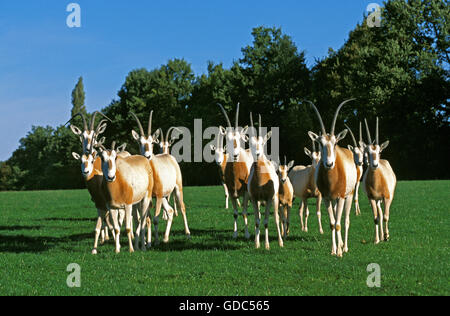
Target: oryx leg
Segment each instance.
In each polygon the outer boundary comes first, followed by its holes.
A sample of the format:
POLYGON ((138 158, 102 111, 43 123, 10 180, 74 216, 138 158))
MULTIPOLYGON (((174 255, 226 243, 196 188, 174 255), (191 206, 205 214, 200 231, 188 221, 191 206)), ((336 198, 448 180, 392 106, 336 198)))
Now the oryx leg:
POLYGON ((117 209, 111 209, 110 211, 110 215, 112 219, 114 227, 115 237, 115 251, 116 253, 120 253, 120 227, 118 218, 119 216, 119 210, 117 209))
POLYGON ((354 193, 355 210, 356 216, 362 215, 361 214, 361 212, 359 204, 359 192, 360 182, 358 181, 356 185, 355 194, 354 193))
POLYGON ((287 205, 286 208, 287 223, 286 224, 286 236, 288 236, 290 232, 290 214, 292 206, 293 205, 287 205))
POLYGON ((157 197, 156 200, 156 206, 154 218, 153 222, 155 231, 155 245, 158 245, 159 243, 158 224, 159 226, 159 217, 161 210, 161 208, 163 201, 162 202, 163 197, 157 197))
POLYGON ((147 225, 148 211, 150 203, 151 197, 146 196, 142 201, 140 207, 140 213, 139 215, 136 233, 135 244, 135 248, 139 250, 139 238, 141 242, 141 249, 145 251, 146 250, 145 237, 145 226, 147 225))
POLYGON ((374 200, 370 200, 370 203, 373 211, 375 227, 375 234, 374 243, 377 244, 380 242, 379 233, 379 228, 380 220, 378 211, 377 202, 374 200))
POLYGON ((378 214, 379 222, 380 232, 379 236, 381 242, 382 241, 384 240, 384 236, 383 219, 383 212, 381 206, 381 201, 380 199, 377 203, 378 214))
POLYGON ((183 191, 181 186, 179 185, 178 184, 175 188, 175 193, 176 203, 178 203, 178 207, 179 207, 182 213, 184 225, 185 233, 186 237, 189 239, 191 234, 189 228, 187 219, 186 210, 184 202, 183 191))
POLYGON ((387 241, 388 241, 390 237, 388 223, 389 225, 390 209, 392 203, 392 199, 385 199, 385 212, 384 217, 385 227, 385 231, 384 240, 387 241))
MULTIPOLYGON (((278 238, 279 246, 282 247, 284 246, 282 237, 280 229, 280 225, 279 208, 279 201, 278 196, 275 196, 274 199, 273 204, 274 208, 275 224, 276 222, 277 234, 278 238)), ((270 213, 270 208, 269 211, 270 213)))
POLYGON ((234 220, 234 226, 233 239, 236 239, 238 236, 238 226, 237 222, 239 213, 238 214, 237 198, 232 197, 233 212, 235 213, 233 214, 234 220))
POLYGON ((316 205, 316 210, 318 221, 319 226, 319 230, 320 234, 324 234, 321 221, 321 205, 322 197, 320 194, 317 198, 316 205))
POLYGON ((304 202, 303 201, 306 210, 305 215, 305 230, 303 231, 308 232, 308 225, 309 211, 308 202, 307 204, 307 199, 305 199, 304 202))
POLYGON ((303 215, 304 208, 305 206, 304 199, 302 199, 300 200, 299 213, 301 223, 301 227, 302 231, 305 231, 305 229, 303 215))
POLYGON ((224 189, 225 197, 225 208, 228 209, 229 207, 229 196, 228 189, 225 183, 222 183, 224 189))
POLYGON ((255 248, 258 249, 260 248, 260 230, 261 216, 259 207, 259 203, 252 200, 252 204, 254 209, 255 217, 255 248))
MULTIPOLYGON (((163 242, 166 243, 169 241, 169 237, 172 224, 173 220, 174 212, 173 208, 170 206, 166 199, 163 199, 163 206, 167 215, 167 221, 166 231, 164 237, 163 242)), ((175 196, 174 199, 175 201, 175 196)))
POLYGON ((345 203, 345 198, 339 198, 336 204, 336 225, 337 243, 337 256, 342 258, 343 254, 343 250, 344 244, 342 239, 341 224, 341 220, 344 207, 345 203))
POLYGON ((126 205, 125 208, 125 214, 126 230, 128 238, 129 246, 129 252, 131 253, 135 252, 134 251, 132 240, 133 240, 132 235, 132 205, 126 205))
POLYGON ((327 199, 324 199, 324 203, 328 211, 330 222, 330 226, 332 238, 332 250, 331 255, 335 255, 337 254, 336 239, 335 231, 336 227, 335 228, 336 221, 335 223, 334 209, 332 201, 327 199))
POLYGON ((98 209, 98 217, 95 230, 94 247, 92 251, 92 254, 95 255, 97 254, 97 250, 99 237, 101 233, 102 232, 103 232, 102 226, 103 224, 103 219, 104 217, 103 210, 98 209))
MULTIPOLYGON (((270 209, 273 202, 274 204, 274 201, 272 200, 268 200, 266 203, 265 216, 264 220, 265 236, 265 248, 266 250, 270 250, 269 237, 268 225, 269 223, 270 209)), ((279 209, 277 208, 276 208, 277 210, 279 209)), ((279 225, 278 228, 279 230, 279 225)))
POLYGON ((350 217, 351 207, 353 199, 353 196, 348 196, 345 200, 344 211, 345 209, 345 236, 343 252, 346 253, 348 252, 348 234, 350 226, 350 217))
POLYGON ((250 236, 248 228, 248 213, 249 195, 247 191, 246 191, 244 195, 243 202, 243 210, 242 215, 244 220, 245 232, 245 238, 249 240, 250 236))

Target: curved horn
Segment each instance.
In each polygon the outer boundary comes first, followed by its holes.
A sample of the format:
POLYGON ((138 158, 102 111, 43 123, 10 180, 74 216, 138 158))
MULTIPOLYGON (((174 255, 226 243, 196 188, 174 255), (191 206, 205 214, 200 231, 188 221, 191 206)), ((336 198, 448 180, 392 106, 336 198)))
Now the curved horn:
POLYGON ((308 100, 303 100, 309 103, 313 108, 319 120, 321 126, 322 132, 323 135, 327 135, 325 127, 323 121, 319 112, 317 108, 312 102, 308 100))
POLYGON ((89 130, 88 129, 88 127, 85 116, 80 112, 77 113, 69 119, 69 121, 64 124, 66 125, 76 117, 78 116, 82 116, 80 117, 82 118, 85 131, 89 130))
POLYGON ((354 135, 352 131, 348 125, 346 124, 344 124, 345 126, 349 131, 353 140, 355 147, 359 147, 359 145, 358 145, 354 135))
POLYGON ((366 130, 369 142, 368 145, 371 145, 372 144, 372 140, 371 137, 370 132, 367 121, 368 120, 364 119, 366 128, 366 130))
POLYGON ((285 155, 284 158, 284 165, 287 166, 287 159, 285 155))
MULTIPOLYGON (((161 142, 164 142, 165 140, 163 132, 163 129, 161 128, 157 129, 160 131, 161 137, 161 142)), ((168 138, 168 133, 167 136, 168 138)))
POLYGON ((376 145, 379 145, 379 119, 377 116, 376 121, 376 145))
POLYGON ((362 122, 360 122, 359 127, 359 131, 360 141, 363 142, 362 127, 362 122))
POLYGON ((96 131, 95 129, 95 134, 97 134, 100 128, 103 123, 108 122, 106 121, 108 120, 105 119, 101 120, 97 126, 96 131))
POLYGON ((240 103, 238 103, 237 106, 235 121, 235 127, 237 131, 238 125, 239 113, 240 103))
POLYGON ((152 126, 152 121, 153 109, 150 113, 149 117, 148 130, 148 136, 152 135, 151 134, 152 126))
POLYGON ((218 103, 219 106, 227 121, 228 127, 232 128, 231 122, 225 110, 222 105, 218 103))
POLYGON ((112 122, 112 120, 107 117, 107 116, 102 113, 98 111, 95 111, 91 119, 90 124, 90 131, 93 131, 94 130, 95 120, 96 115, 99 114, 106 118, 107 119, 112 122))
POLYGON ((337 119, 339 112, 345 103, 355 100, 355 98, 353 98, 351 99, 345 100, 345 101, 341 103, 336 111, 333 121, 331 131, 331 135, 334 135, 335 129, 335 127, 337 119))
POLYGON ((316 151, 315 141, 312 141, 312 144, 313 152, 317 152, 316 151))
POLYGON ((258 134, 260 135, 257 135, 261 137, 262 133, 262 127, 261 129, 262 125, 262 121, 260 113, 259 116, 259 121, 258 134))
POLYGON ((115 150, 116 142, 117 141, 113 141, 111 146, 111 150, 114 151, 115 150))
POLYGON ((250 121, 251 129, 251 133, 253 133, 254 127, 253 119, 252 114, 252 112, 250 112, 250 121))
POLYGON ((171 126, 167 132, 166 137, 167 138, 166 141, 167 143, 169 140, 169 135, 171 134, 172 130, 176 130, 180 132, 181 134, 181 130, 180 130, 176 127, 172 126, 172 128, 171 126))
POLYGON ((134 117, 138 124, 139 129, 141 134, 141 136, 145 136, 145 132, 144 131, 141 123, 139 119, 135 113, 134 112, 130 112, 130 114, 134 117))

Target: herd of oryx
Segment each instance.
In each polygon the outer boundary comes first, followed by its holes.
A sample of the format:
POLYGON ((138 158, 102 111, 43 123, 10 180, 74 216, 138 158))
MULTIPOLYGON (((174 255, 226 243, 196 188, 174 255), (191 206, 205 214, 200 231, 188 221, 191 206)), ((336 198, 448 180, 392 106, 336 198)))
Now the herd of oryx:
MULTIPOLYGON (((302 230, 307 232, 309 212, 307 202, 309 198, 317 198, 317 213, 320 233, 323 234, 320 207, 322 199, 329 214, 332 237, 332 255, 342 256, 348 249, 351 204, 355 200, 356 215, 360 214, 358 192, 361 180, 373 211, 375 222, 375 243, 389 239, 389 215, 396 185, 396 177, 388 161, 380 158, 380 153, 389 145, 388 141, 380 145, 379 138, 378 117, 376 123, 375 139, 373 140, 366 120, 367 143, 363 142, 361 122, 359 128, 360 136, 359 143, 349 127, 336 135, 335 128, 339 112, 343 105, 354 99, 349 99, 340 104, 335 113, 330 132, 327 132, 320 114, 315 105, 309 101, 316 114, 320 124, 320 133, 308 132, 312 142, 312 152, 305 147, 304 152, 313 160, 310 166, 294 166, 294 162, 273 161, 267 158, 264 148, 272 133, 263 134, 261 115, 259 115, 258 129, 254 128, 253 116, 250 112, 250 126, 239 128, 239 103, 236 110, 235 122, 233 126, 224 108, 219 106, 226 119, 227 128, 219 127, 216 146, 211 146, 218 164, 226 198, 226 209, 230 196, 234 212, 234 239, 238 236, 239 199, 243 197, 242 208, 246 239, 250 238, 247 211, 249 200, 253 205, 255 217, 255 247, 260 248, 261 204, 265 205, 265 215, 263 223, 265 232, 265 248, 269 249, 268 227, 270 211, 273 205, 279 245, 283 248, 283 241, 289 233, 290 211, 295 197, 301 198, 299 211, 302 230), (354 145, 343 149, 338 144, 346 135, 350 132, 354 145), (341 233, 341 220, 345 209, 345 239, 341 233), (241 141, 249 144, 249 149, 242 148, 241 141), (384 214, 381 206, 384 202, 384 214)), ((112 232, 116 253, 120 252, 120 229, 124 221, 128 239, 130 252, 140 248, 144 250, 152 246, 152 222, 155 230, 155 243, 159 243, 158 230, 159 217, 162 208, 167 225, 163 241, 168 242, 174 215, 178 215, 178 209, 182 213, 186 236, 190 237, 183 197, 182 174, 176 159, 168 151, 174 140, 170 135, 175 127, 168 129, 165 139, 161 128, 152 134, 152 114, 151 110, 146 134, 138 116, 130 111, 139 128, 139 133, 132 131, 132 136, 139 143, 141 155, 131 155, 125 151, 126 144, 117 147, 113 141, 110 150, 104 147, 105 138, 96 138, 105 131, 108 118, 99 112, 95 112, 89 123, 80 112, 69 120, 79 116, 83 119, 84 131, 72 124, 70 129, 81 138, 83 154, 72 153, 74 157, 81 162, 81 169, 87 188, 98 211, 93 253, 96 254, 100 236, 102 243, 109 239, 108 230, 112 232), (153 154, 154 143, 162 148, 162 154, 153 154), (156 197, 156 208, 153 218, 149 212, 156 197), (95 118, 98 113, 104 117, 95 128, 95 118), (168 203, 173 194, 174 208, 168 203)))

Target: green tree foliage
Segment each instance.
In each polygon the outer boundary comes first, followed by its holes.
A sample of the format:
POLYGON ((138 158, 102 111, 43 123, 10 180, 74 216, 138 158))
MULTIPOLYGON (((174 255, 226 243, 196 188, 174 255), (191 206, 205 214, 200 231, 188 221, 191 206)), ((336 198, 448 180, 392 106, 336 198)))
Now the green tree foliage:
MULTIPOLYGON (((326 123, 330 124, 337 105, 347 98, 356 97, 356 101, 347 104, 341 112, 336 130, 343 129, 344 120, 357 131, 358 122, 368 117, 373 130, 376 115, 380 117, 380 140, 390 139, 390 146, 382 155, 391 161, 399 179, 450 178, 450 171, 446 166, 450 149, 449 106, 449 8, 447 0, 410 1, 390 0, 384 3, 381 26, 371 28, 364 22, 356 26, 343 46, 337 51, 330 49, 328 56, 319 61, 310 69, 306 66, 304 52, 299 50, 290 38, 278 28, 258 27, 252 30, 253 42, 242 49, 242 55, 228 70, 220 63, 208 62, 207 73, 196 77, 189 63, 182 59, 174 59, 154 70, 138 69, 129 72, 115 100, 101 111, 115 122, 109 123, 105 134, 108 146, 113 141, 130 143, 126 150, 138 154, 138 147, 131 135, 131 129, 138 130, 137 124, 129 114, 131 110, 138 115, 146 131, 149 113, 154 110, 152 132, 161 127, 165 133, 170 126, 184 126, 193 131, 194 118, 203 119, 203 128, 227 124, 216 103, 222 103, 232 116, 239 101, 241 105, 240 126, 249 124, 249 111, 263 116, 263 125, 280 128, 280 154, 294 160, 299 164, 307 164, 309 159, 303 154, 303 148, 312 146, 306 131, 311 130, 319 132, 319 124, 310 106, 301 100, 309 99, 317 105, 326 123)), ((60 126, 55 129, 50 127, 33 127, 9 160, 0 164, 0 190, 75 188, 84 187, 78 164, 71 156, 72 151, 81 152, 79 141, 67 127, 60 126)), ((214 184, 219 181, 215 164, 199 163, 181 163, 183 177, 186 185, 214 184)), ((81 76, 72 94, 72 115, 81 112, 86 114, 83 83, 81 76)), ((75 124, 82 124, 78 117, 75 124)))
POLYGON ((442 50, 444 29, 448 30, 449 9, 442 1, 400 1, 395 0, 386 2, 383 10, 381 27, 370 28, 364 23, 351 32, 345 45, 337 52, 330 50, 329 56, 318 63, 313 70, 314 98, 329 123, 337 105, 343 100, 350 97, 356 97, 357 101, 343 109, 341 117, 349 119, 349 123, 356 128, 358 122, 365 117, 374 122, 376 116, 380 117, 381 138, 390 139, 391 144, 384 156, 397 166, 396 171, 400 178, 409 179, 450 176, 448 171, 442 173, 441 168, 446 155, 435 155, 444 148, 448 155, 449 141, 449 133, 448 98, 449 94, 448 46, 442 50), (427 165, 426 169, 418 168, 422 165, 427 165))
MULTIPOLYGON (((82 113, 86 118, 88 116, 87 113, 85 105, 85 95, 83 83, 83 79, 84 78, 80 77, 77 83, 72 92, 72 102, 71 117, 78 113, 82 113)), ((78 126, 82 126, 82 120, 79 116, 73 120, 74 124, 78 126)))

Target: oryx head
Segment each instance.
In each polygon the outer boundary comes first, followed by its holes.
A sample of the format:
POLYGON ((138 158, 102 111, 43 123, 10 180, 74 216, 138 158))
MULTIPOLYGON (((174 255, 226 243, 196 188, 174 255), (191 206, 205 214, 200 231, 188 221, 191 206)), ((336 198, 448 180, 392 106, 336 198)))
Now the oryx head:
POLYGON ((305 154, 309 157, 310 157, 312 162, 312 165, 315 169, 319 165, 321 157, 321 151, 316 149, 315 141, 313 139, 312 141, 312 148, 313 148, 312 152, 307 148, 305 146, 304 150, 305 154))
POLYGON ((255 136, 255 132, 256 130, 254 127, 252 115, 252 113, 250 113, 251 130, 250 131, 250 146, 253 157, 256 160, 263 156, 264 156, 264 149, 267 142, 271 137, 272 133, 272 131, 268 132, 266 135, 262 136, 262 124, 261 115, 259 115, 259 122, 258 131, 255 136))
POLYGON ((113 141, 110 150, 105 149, 105 147, 101 146, 99 148, 100 152, 100 156, 102 164, 101 163, 102 170, 105 180, 109 182, 113 182, 116 178, 117 167, 116 162, 118 156, 121 152, 125 150, 126 144, 121 145, 116 150, 116 143, 117 142, 113 141))
POLYGON ((182 132, 178 128, 174 127, 170 127, 168 131, 167 130, 166 138, 164 138, 164 135, 162 129, 158 129, 160 130, 161 137, 161 141, 157 140, 156 142, 159 142, 159 144, 162 150, 163 154, 170 154, 170 148, 173 144, 178 138, 178 136, 171 135, 171 132, 174 130, 178 131, 180 135, 182 132))
POLYGON ((337 109, 335 113, 331 128, 331 132, 327 133, 321 117, 319 112, 316 107, 312 102, 308 101, 312 106, 319 120, 321 127, 322 133, 320 136, 310 131, 308 133, 312 140, 318 142, 320 147, 321 155, 321 159, 323 166, 327 169, 333 169, 335 165, 336 159, 336 146, 340 140, 346 137, 348 130, 346 129, 335 136, 335 127, 338 115, 340 110, 344 104, 355 99, 350 99, 341 103, 337 109))
POLYGON ((280 180, 281 184, 283 184, 287 181, 288 177, 288 173, 291 168, 293 167, 294 163, 294 161, 293 160, 288 163, 287 162, 286 155, 284 158, 284 164, 279 163, 277 170, 277 173, 280 180))
POLYGON ((151 136, 152 122, 152 117, 153 111, 150 111, 147 135, 145 133, 141 123, 137 115, 132 112, 129 113, 134 117, 138 124, 140 135, 132 129, 132 135, 134 139, 139 143, 141 155, 145 156, 148 159, 152 159, 153 155, 153 144, 159 142, 158 137, 159 137, 160 129, 159 129, 151 136))
POLYGON ((81 161, 81 171, 84 178, 86 179, 90 177, 94 169, 94 163, 97 157, 97 153, 93 148, 92 150, 80 156, 78 153, 72 152, 72 156, 77 160, 81 161))
POLYGON ((82 113, 78 113, 73 116, 66 124, 73 120, 75 117, 79 116, 82 118, 83 122, 84 131, 80 130, 81 129, 71 123, 70 127, 72 131, 75 135, 79 136, 83 147, 83 153, 89 153, 94 147, 98 146, 97 137, 105 131, 107 125, 107 120, 111 121, 108 117, 106 117, 103 113, 96 111, 93 115, 88 125, 85 117, 82 113), (95 122, 95 118, 98 113, 107 119, 101 120, 95 129, 94 128, 95 122))
POLYGON ((377 116, 376 121, 376 138, 373 143, 372 140, 369 129, 368 124, 366 118, 365 121, 366 130, 369 142, 370 143, 366 144, 361 141, 360 142, 361 147, 364 147, 366 153, 368 158, 369 166, 372 169, 377 169, 379 165, 380 158, 380 154, 384 149, 388 147, 389 141, 384 142, 380 147, 379 142, 379 120, 377 116))
POLYGON ((248 137, 246 134, 249 127, 245 127, 239 131, 238 119, 239 117, 239 103, 238 103, 236 112, 235 123, 235 127, 233 128, 230 120, 225 110, 221 104, 218 104, 225 117, 227 121, 228 127, 226 131, 227 151, 230 155, 231 161, 239 161, 240 153, 244 150, 241 146, 241 138, 244 142, 248 142, 248 137))
MULTIPOLYGON (((350 145, 348 145, 348 149, 353 152, 354 161, 356 166, 362 166, 364 161, 364 149, 359 145, 358 144, 354 135, 350 127, 345 124, 346 129, 347 128, 351 135, 354 145, 354 147, 350 145)), ((362 141, 361 136, 363 135, 360 135, 360 141, 362 141)))
POLYGON ((225 158, 225 148, 223 143, 223 139, 226 134, 226 131, 224 127, 220 126, 219 127, 219 132, 217 136, 217 144, 215 145, 210 145, 211 150, 214 152, 215 160, 216 164, 220 166, 224 162, 225 158))

